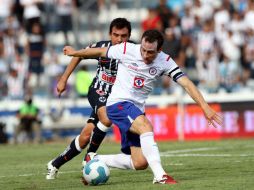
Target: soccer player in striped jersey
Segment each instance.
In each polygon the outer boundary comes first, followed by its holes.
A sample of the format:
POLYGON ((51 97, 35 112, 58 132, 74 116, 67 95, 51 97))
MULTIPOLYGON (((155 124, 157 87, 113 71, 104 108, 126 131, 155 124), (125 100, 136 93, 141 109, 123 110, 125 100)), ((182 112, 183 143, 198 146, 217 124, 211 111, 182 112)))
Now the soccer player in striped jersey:
POLYGON ((144 110, 145 102, 153 88, 154 83, 161 75, 167 75, 184 88, 187 93, 191 96, 202 109, 209 124, 214 126, 222 124, 222 119, 207 103, 199 91, 195 86, 181 70, 171 57, 160 50, 164 40, 162 34, 156 30, 149 30, 144 32, 141 39, 141 44, 133 44, 126 42, 110 47, 89 49, 76 51, 71 46, 66 46, 63 50, 64 54, 69 56, 90 58, 88 57, 105 57, 119 60, 117 77, 111 93, 107 101, 106 107, 108 118, 119 127, 121 134, 121 145, 123 154, 109 155, 97 155, 98 159, 103 160, 108 166, 125 169, 145 169, 149 165, 154 175, 153 183, 164 184, 174 184, 178 182, 168 175, 162 167, 158 147, 154 140, 153 127, 149 120, 145 117, 144 110))
MULTIPOLYGON (((106 112, 106 107, 105 107, 107 99, 111 92, 112 87, 115 81, 117 70, 118 65, 115 59, 99 57, 100 58, 96 58, 98 61, 97 72, 89 88, 88 96, 88 100, 93 110, 88 120, 86 125, 81 132, 70 144, 63 153, 51 161, 47 164, 47 168, 48 172, 45 179, 55 179, 58 171, 61 166, 79 154, 87 145, 90 141, 90 145, 86 152, 96 152, 98 148, 105 136, 108 130, 112 123, 108 118, 106 112)), ((131 24, 127 19, 123 18, 115 18, 111 23, 109 29, 109 35, 112 40, 98 42, 90 46, 90 48, 105 47, 109 47, 123 42, 128 41, 131 35, 131 24)), ((57 89, 59 96, 64 92, 68 78, 83 58, 74 57, 69 64, 57 85, 57 89)), ((85 163, 87 158, 89 161, 90 157, 86 155, 83 162, 85 163)))

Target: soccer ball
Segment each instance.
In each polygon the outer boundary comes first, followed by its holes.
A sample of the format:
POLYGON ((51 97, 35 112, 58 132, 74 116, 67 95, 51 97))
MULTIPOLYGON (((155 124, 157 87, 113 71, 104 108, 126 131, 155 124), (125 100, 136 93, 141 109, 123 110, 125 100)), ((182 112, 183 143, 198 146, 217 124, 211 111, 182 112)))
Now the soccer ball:
POLYGON ((110 172, 109 168, 108 167, 104 162, 97 159, 93 159, 88 162, 83 169, 83 174, 84 178, 89 185, 97 185, 106 183, 109 178, 110 172))

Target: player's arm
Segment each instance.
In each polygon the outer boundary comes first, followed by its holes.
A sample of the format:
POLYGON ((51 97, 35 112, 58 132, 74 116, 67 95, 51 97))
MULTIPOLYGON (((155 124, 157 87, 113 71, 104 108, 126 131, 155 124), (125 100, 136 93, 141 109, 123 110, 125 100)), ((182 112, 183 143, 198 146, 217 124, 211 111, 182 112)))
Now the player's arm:
POLYGON ((100 48, 90 48, 78 50, 75 50, 73 47, 69 46, 65 46, 63 49, 64 56, 65 55, 76 57, 87 58, 91 58, 106 57, 107 55, 108 47, 100 48))
POLYGON ((60 79, 57 84, 57 90, 59 97, 61 94, 61 93, 65 91, 67 82, 69 77, 79 63, 80 63, 81 59, 82 58, 77 57, 73 57, 71 60, 71 61, 68 65, 65 71, 62 75, 60 79))
POLYGON ((181 85, 185 90, 192 98, 202 109, 209 124, 212 124, 215 128, 216 126, 215 122, 220 125, 222 126, 222 119, 208 104, 200 92, 193 83, 187 76, 181 76, 177 81, 177 83, 181 85))

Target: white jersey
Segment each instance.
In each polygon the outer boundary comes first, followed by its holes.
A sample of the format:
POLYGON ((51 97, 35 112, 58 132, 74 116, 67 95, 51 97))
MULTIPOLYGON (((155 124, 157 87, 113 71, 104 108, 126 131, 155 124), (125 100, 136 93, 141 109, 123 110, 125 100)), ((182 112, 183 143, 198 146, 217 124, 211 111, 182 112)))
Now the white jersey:
POLYGON ((154 61, 150 64, 145 64, 143 61, 140 50, 140 44, 134 44, 126 42, 120 44, 109 47, 107 54, 107 57, 113 59, 119 59, 120 61, 118 67, 118 73, 110 95, 107 101, 107 106, 120 102, 127 101, 133 103, 143 111, 144 111, 145 102, 149 95, 152 91, 154 86, 155 81, 162 75, 167 75, 171 77, 175 81, 179 78, 184 75, 172 58, 168 55, 163 52, 158 53, 158 54, 154 61))

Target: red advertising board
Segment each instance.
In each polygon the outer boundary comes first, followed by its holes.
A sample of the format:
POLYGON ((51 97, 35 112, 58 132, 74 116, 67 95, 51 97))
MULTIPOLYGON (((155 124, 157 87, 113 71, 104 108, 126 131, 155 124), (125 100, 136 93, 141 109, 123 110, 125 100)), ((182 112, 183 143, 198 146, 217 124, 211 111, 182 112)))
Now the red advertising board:
MULTIPOLYGON (((215 128, 211 126, 208 126, 207 120, 206 120, 202 111, 197 105, 187 105, 184 107, 184 111, 181 112, 177 106, 177 105, 168 106, 167 108, 160 108, 154 107, 146 109, 146 115, 152 123, 154 127, 154 131, 155 137, 157 141, 163 141, 183 139, 186 140, 206 140, 226 138, 249 137, 254 137, 254 108, 247 103, 243 107, 242 103, 229 103, 227 104, 211 104, 212 107, 223 116, 223 126, 218 126, 215 128)), ((118 141, 120 140, 120 136, 117 128, 115 126, 114 130, 116 139, 118 141)))

